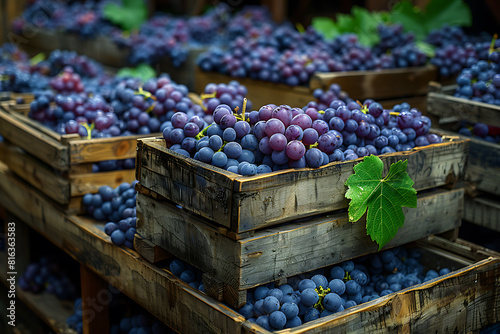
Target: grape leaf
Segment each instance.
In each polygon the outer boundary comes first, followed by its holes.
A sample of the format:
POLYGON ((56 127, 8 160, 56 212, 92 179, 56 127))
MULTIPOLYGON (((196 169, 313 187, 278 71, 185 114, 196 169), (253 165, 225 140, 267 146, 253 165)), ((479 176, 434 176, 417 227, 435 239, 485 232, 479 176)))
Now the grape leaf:
POLYGON ((334 38, 335 36, 339 34, 339 32, 335 23, 331 18, 325 17, 314 17, 312 20, 311 24, 316 31, 322 35, 325 39, 330 40, 334 38))
POLYGON ((113 2, 106 3, 103 9, 103 13, 104 17, 113 23, 121 27, 126 30, 138 29, 142 23, 146 22, 147 16, 147 8, 145 2, 142 0, 123 0, 121 6, 113 2))
POLYGON ((156 73, 154 69, 150 66, 145 64, 141 64, 134 68, 128 68, 126 67, 119 70, 117 74, 118 77, 133 77, 138 78, 142 80, 142 82, 146 82, 147 80, 155 77, 156 73))
POLYGON ((416 190, 413 187, 413 182, 406 171, 408 161, 399 161, 391 165, 389 172, 385 178, 382 178, 383 162, 376 156, 371 155, 364 158, 364 161, 354 166, 354 174, 349 177, 346 182, 348 189, 345 196, 351 200, 349 204, 348 215, 351 222, 358 221, 364 214, 367 211, 366 223, 367 233, 379 246, 379 250, 396 235, 399 228, 403 226, 405 218, 402 207, 407 207, 416 208, 417 204, 416 190))

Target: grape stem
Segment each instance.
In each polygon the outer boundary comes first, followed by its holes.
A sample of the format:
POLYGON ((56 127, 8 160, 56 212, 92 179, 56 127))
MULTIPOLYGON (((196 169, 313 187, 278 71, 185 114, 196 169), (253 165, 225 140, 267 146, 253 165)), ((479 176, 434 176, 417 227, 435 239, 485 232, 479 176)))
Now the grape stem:
POLYGON ((495 44, 498 37, 498 35, 496 32, 493 36, 493 38, 490 44, 489 50, 489 54, 493 53, 495 50, 495 44))
POLYGON ((82 126, 87 129, 87 135, 86 139, 91 139, 91 132, 94 128, 95 127, 95 123, 90 124, 90 125, 87 123, 81 123, 82 126))

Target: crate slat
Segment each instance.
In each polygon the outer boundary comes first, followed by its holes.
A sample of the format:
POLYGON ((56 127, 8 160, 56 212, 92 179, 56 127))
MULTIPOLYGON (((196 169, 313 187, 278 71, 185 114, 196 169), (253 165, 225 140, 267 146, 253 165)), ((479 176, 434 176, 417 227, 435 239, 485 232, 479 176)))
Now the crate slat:
MULTIPOLYGON (((248 231, 288 221, 292 219, 323 213, 347 207, 347 201, 344 196, 346 189, 344 183, 353 172, 353 165, 362 160, 332 163, 317 169, 306 168, 298 170, 287 170, 248 177, 243 177, 178 154, 167 149, 164 139, 139 139, 138 146, 136 177, 142 186, 151 190, 193 212, 213 221, 237 233, 248 231)), ((463 178, 468 149, 468 141, 456 137, 445 139, 445 143, 416 148, 411 151, 381 155, 386 174, 392 162, 408 159, 408 173, 415 183, 414 187, 419 191, 452 183, 459 179, 463 178)))
POLYGON ((355 71, 343 72, 321 73, 316 73, 312 76, 309 87, 313 90, 319 88, 327 90, 331 84, 337 84, 353 98, 363 100, 369 98, 377 100, 382 99, 394 98, 426 94, 428 91, 428 83, 437 79, 437 70, 435 66, 431 65, 426 65, 428 66, 389 69, 370 71, 355 71))
MULTIPOLYGON (((466 181, 473 183, 476 189, 495 195, 500 196, 500 145, 471 137, 469 156, 465 177, 466 181)), ((500 112, 498 116, 500 117, 500 112)))
POLYGON ((490 229, 495 231, 500 232, 500 197, 496 196, 483 195, 474 198, 466 197, 464 203, 464 215, 463 219, 467 221, 490 229))

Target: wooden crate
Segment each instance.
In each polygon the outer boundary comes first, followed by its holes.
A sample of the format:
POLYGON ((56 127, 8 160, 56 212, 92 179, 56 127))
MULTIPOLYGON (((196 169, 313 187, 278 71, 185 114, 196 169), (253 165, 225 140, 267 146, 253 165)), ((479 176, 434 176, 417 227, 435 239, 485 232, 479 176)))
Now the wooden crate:
POLYGON ((439 83, 433 82, 430 85, 430 90, 427 99, 427 109, 428 114, 441 121, 441 123, 456 120, 467 120, 474 123, 481 122, 489 125, 500 126, 500 106, 479 102, 469 100, 452 96, 457 86, 453 85, 447 86, 441 86, 439 83))
POLYGON ((124 182, 131 182, 135 179, 134 170, 123 170, 92 173, 92 164, 101 161, 135 158, 137 139, 139 135, 90 140, 82 139, 77 135, 60 135, 38 123, 15 111, 7 110, 0 110, 0 132, 5 139, 5 143, 1 147, 3 151, 1 155, 12 171, 70 211, 78 211, 81 205, 80 200, 83 195, 90 192, 96 192, 100 186, 105 185, 115 187, 124 182))
MULTIPOLYGON (((460 333, 477 333, 481 328, 500 322, 500 261, 499 254, 461 240, 452 242, 435 237, 418 243, 419 248, 423 251, 425 258, 430 260, 424 264, 434 267, 448 266, 455 269, 451 273, 356 306, 335 314, 309 322, 298 327, 272 332, 281 334, 322 333, 385 333, 422 333, 426 332, 441 333, 455 332, 460 333)), ((253 323, 247 321, 243 325, 242 333, 270 334, 270 332, 253 323)))
POLYGON ((296 86, 291 86, 247 78, 237 78, 213 72, 205 72, 197 67, 195 91, 200 94, 208 83, 226 83, 232 80, 236 80, 247 87, 248 91, 247 97, 252 101, 254 108, 258 110, 261 106, 269 103, 286 104, 295 107, 303 107, 309 102, 314 100, 313 91, 318 88, 327 90, 331 84, 336 83, 340 85, 343 91, 347 92, 351 98, 362 101, 368 98, 374 99, 381 103, 386 108, 391 108, 396 104, 405 102, 424 111, 426 106, 425 102, 429 81, 436 80, 437 72, 435 67, 431 66, 373 71, 359 71, 324 73, 315 73, 311 79, 308 87, 296 86))
MULTIPOLYGON (((349 222, 347 212, 342 210, 304 220, 297 220, 284 224, 257 230, 251 233, 235 234, 208 222, 204 219, 163 200, 156 194, 150 192, 149 196, 141 193, 137 195, 138 232, 144 239, 202 270, 207 275, 204 283, 207 293, 213 297, 224 301, 235 308, 245 304, 247 289, 371 253, 378 251, 378 245, 367 236, 364 219, 354 224, 349 222)), ((416 209, 405 208, 405 226, 399 230, 397 235, 387 244, 386 248, 402 245, 433 234, 442 233, 459 227, 461 221, 464 189, 448 190, 439 190, 424 192, 419 196, 416 209)), ((136 250, 140 253, 143 248, 139 245, 136 250)))
MULTIPOLYGON (((467 194, 465 198, 464 219, 472 223, 486 227, 500 232, 500 209, 498 205, 500 201, 500 180, 498 176, 500 172, 500 145, 471 137, 468 161, 466 167, 465 180, 467 184, 467 194)), ((443 128, 454 131, 458 130, 459 121, 481 122, 490 125, 500 126, 500 107, 494 105, 472 101, 452 96, 456 86, 442 86, 434 82, 431 86, 433 91, 428 94, 429 112, 443 128)), ((451 136, 457 132, 447 131, 451 136)))
MULTIPOLYGON (((353 172, 353 168, 361 159, 343 162, 334 162, 317 169, 308 168, 293 170, 291 169, 248 177, 239 175, 178 154, 168 149, 163 138, 149 138, 139 140, 136 164, 136 178, 142 186, 201 216, 234 232, 240 233, 257 229, 304 217, 328 212, 347 207, 345 182, 353 172)), ((381 155, 386 174, 392 162, 408 159, 408 173, 415 183, 414 187, 419 191, 452 183, 463 178, 468 149, 468 141, 456 137, 444 137, 444 143, 415 148, 411 151, 381 155)))

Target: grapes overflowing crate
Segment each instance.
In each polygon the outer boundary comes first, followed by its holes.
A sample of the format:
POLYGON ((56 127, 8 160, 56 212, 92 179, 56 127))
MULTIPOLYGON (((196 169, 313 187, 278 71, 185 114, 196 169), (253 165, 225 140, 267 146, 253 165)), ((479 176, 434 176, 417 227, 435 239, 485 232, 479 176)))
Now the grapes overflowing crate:
POLYGON ((228 82, 232 80, 236 80, 247 87, 249 92, 248 98, 256 105, 263 105, 272 100, 277 104, 305 105, 313 99, 313 91, 318 88, 327 91, 331 84, 338 84, 351 98, 362 100, 369 98, 374 99, 389 108, 398 103, 407 102, 423 111, 426 107, 425 102, 429 81, 436 80, 437 76, 436 67, 430 66, 411 68, 389 69, 374 71, 357 71, 345 72, 317 73, 312 76, 308 87, 298 86, 291 86, 247 78, 236 78, 213 72, 205 72, 197 68, 196 73, 196 82, 195 91, 201 92, 208 83, 215 82, 228 82))
MULTIPOLYGON (((143 187, 156 193, 192 212, 201 216, 235 233, 241 233, 289 221, 295 219, 347 208, 345 181, 353 172, 353 166, 360 161, 335 162, 317 169, 292 169, 248 177, 244 177, 181 155, 166 148, 166 144, 164 138, 147 138, 138 140, 136 177, 143 187)), ((416 148, 410 151, 385 154, 381 156, 386 174, 392 162, 408 159, 408 172, 417 191, 443 186, 463 178, 468 150, 468 141, 455 136, 444 136, 443 143, 416 148)))
MULTIPOLYGON (((467 194, 465 198, 464 219, 470 222, 487 227, 500 232, 500 208, 498 204, 500 200, 500 181, 498 177, 500 170, 500 144, 477 138, 470 138, 470 147, 468 160, 466 168, 465 179, 467 183, 467 194)), ((473 123, 482 123, 484 128, 487 129, 486 125, 500 127, 500 107, 495 105, 465 99, 453 96, 456 86, 443 86, 433 83, 431 86, 433 91, 428 96, 429 114, 438 120, 441 128, 448 130, 450 134, 455 134, 460 130, 462 121, 473 123)))
POLYGON ((81 198, 84 194, 97 191, 100 186, 107 185, 115 187, 124 182, 130 182, 134 180, 134 168, 108 171, 92 172, 93 164, 105 161, 131 159, 135 157, 136 142, 139 135, 98 139, 82 139, 78 134, 68 135, 60 135, 23 115, 8 108, 0 111, 0 131, 5 140, 2 146, 4 161, 12 171, 70 211, 79 211, 81 198))

